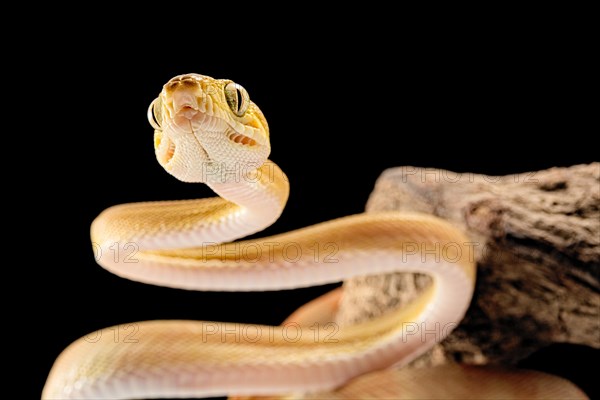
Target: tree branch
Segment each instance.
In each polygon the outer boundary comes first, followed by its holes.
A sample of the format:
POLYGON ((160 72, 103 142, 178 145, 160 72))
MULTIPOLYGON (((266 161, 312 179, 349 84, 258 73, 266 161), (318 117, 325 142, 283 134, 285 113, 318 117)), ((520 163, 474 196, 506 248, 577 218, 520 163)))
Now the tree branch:
MULTIPOLYGON (((478 268, 476 291, 467 315, 456 330, 446 340, 412 365, 436 365, 452 360, 472 364, 514 364, 540 348, 554 342, 568 342, 600 348, 600 163, 595 163, 500 177, 409 167, 400 167, 385 171, 378 180, 367 205, 367 212, 390 211, 417 211, 435 215, 450 221, 465 230, 473 242, 478 268)), ((338 315, 338 323, 344 325, 375 317, 414 298, 420 289, 429 284, 431 278, 421 275, 394 274, 349 280, 344 283, 345 290, 338 315)))

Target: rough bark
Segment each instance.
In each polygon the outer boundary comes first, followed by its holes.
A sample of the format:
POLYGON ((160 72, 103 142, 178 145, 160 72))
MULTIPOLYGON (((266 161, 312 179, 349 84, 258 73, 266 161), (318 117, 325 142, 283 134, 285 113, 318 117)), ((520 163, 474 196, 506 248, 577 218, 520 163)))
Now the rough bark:
MULTIPOLYGON (((385 171, 378 180, 367 205, 367 212, 397 210, 429 213, 450 221, 462 228, 476 245, 475 251, 478 268, 476 291, 465 318, 449 337, 427 354, 415 361, 413 365, 433 365, 456 361, 472 364, 514 364, 538 349, 554 342, 569 342, 600 348, 600 162, 501 177, 451 172, 442 170, 401 167, 385 171)), ((345 282, 345 291, 338 316, 341 326, 374 317, 410 301, 420 289, 430 283, 429 277, 421 275, 395 274, 355 279, 345 282)))

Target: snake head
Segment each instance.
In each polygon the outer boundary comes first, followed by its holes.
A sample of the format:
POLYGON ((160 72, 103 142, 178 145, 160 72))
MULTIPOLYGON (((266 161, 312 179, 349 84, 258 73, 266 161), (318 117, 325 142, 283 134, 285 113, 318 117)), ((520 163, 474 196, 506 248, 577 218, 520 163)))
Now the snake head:
POLYGON ((157 159, 166 171, 180 180, 188 182, 225 182, 242 179, 252 173, 266 161, 270 152, 269 133, 267 122, 259 108, 251 101, 247 92, 243 87, 229 80, 223 80, 197 74, 183 74, 170 79, 164 86, 159 96, 150 105, 148 112, 149 123, 155 128, 154 145, 157 159))

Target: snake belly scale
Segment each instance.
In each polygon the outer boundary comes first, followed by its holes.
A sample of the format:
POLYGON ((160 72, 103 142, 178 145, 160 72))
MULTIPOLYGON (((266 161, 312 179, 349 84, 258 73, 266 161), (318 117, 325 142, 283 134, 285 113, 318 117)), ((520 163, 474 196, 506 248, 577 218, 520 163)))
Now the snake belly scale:
MULTIPOLYGON (((157 160, 166 171, 181 181, 206 183, 219 197, 206 199, 125 204, 108 208, 93 221, 91 232, 99 265, 122 277, 152 284, 193 290, 252 291, 287 289, 341 281, 356 276, 394 272, 417 272, 432 275, 435 283, 412 304, 375 320, 338 330, 334 340, 323 341, 306 334, 296 340, 285 340, 284 327, 252 326, 253 340, 222 340, 220 335, 206 334, 206 321, 148 321, 138 323, 137 343, 116 343, 106 334, 96 341, 79 339, 62 352, 52 367, 41 397, 46 398, 141 398, 304 393, 334 389, 355 377, 394 365, 404 365, 445 337, 461 320, 472 297, 476 270, 464 236, 459 229, 435 217, 417 214, 387 213, 353 215, 271 237, 244 241, 234 241, 266 228, 278 219, 288 198, 289 184, 285 174, 268 158, 270 151, 268 123, 243 87, 233 82, 196 74, 184 74, 169 80, 149 109, 149 121, 155 129, 154 143, 157 160), (122 248, 135 244, 137 263, 127 263, 106 255, 115 244, 122 248), (332 243, 335 247, 335 259, 314 258, 314 243, 332 243), (406 334, 407 323, 437 334, 406 334), (283 249, 292 242, 297 253, 291 258, 283 249), (438 249, 434 254, 413 250, 438 249)), ((222 330, 244 330, 241 324, 221 324, 222 330)))

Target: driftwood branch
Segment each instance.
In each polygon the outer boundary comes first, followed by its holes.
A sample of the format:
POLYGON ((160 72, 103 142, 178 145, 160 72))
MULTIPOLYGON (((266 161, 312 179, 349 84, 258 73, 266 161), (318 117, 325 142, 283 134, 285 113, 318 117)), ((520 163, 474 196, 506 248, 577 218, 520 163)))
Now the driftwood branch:
MULTIPOLYGON (((568 342, 600 348, 600 162, 508 176, 498 177, 410 167, 401 167, 385 171, 379 179, 367 205, 367 212, 396 210, 429 213, 450 221, 463 228, 474 243, 478 272, 475 296, 464 320, 449 337, 413 365, 432 365, 455 361, 471 364, 514 364, 540 348, 555 342, 568 342)), ((355 279, 345 282, 345 291, 337 321, 343 325, 371 318, 410 301, 420 289, 430 283, 429 277, 419 275, 396 274, 355 279)))

